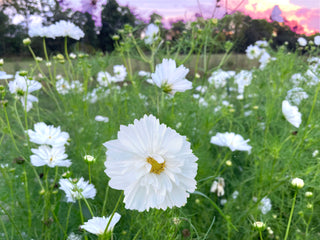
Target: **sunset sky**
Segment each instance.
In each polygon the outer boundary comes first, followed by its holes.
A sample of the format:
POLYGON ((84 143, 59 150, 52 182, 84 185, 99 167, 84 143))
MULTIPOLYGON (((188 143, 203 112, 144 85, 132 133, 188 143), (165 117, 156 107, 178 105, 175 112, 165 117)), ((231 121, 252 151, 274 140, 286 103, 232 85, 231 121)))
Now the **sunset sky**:
POLYGON ((165 25, 168 26, 169 22, 180 19, 187 20, 194 20, 194 14, 201 12, 206 17, 211 17, 214 12, 215 17, 220 18, 226 13, 232 13, 236 11, 240 11, 251 16, 253 18, 262 18, 269 19, 274 6, 278 5, 282 12, 282 16, 287 20, 287 24, 292 26, 297 23, 302 26, 304 30, 297 33, 305 33, 310 34, 320 31, 320 0, 221 0, 220 5, 222 6, 215 10, 215 0, 152 0, 117 0, 120 5, 127 5, 137 13, 144 19, 148 19, 151 13, 155 12, 163 16, 165 25))

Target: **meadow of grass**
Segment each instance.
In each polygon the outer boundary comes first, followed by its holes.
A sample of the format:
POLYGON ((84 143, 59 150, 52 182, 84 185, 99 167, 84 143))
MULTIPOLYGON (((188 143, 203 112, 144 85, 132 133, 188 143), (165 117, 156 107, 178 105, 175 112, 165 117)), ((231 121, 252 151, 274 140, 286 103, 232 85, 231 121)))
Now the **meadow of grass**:
POLYGON ((289 53, 284 45, 275 51, 268 48, 268 52, 274 57, 263 69, 259 68, 256 61, 247 59, 245 55, 230 57, 230 48, 226 47, 226 54, 217 56, 201 51, 197 55, 181 56, 157 48, 160 40, 151 46, 152 55, 140 55, 138 43, 124 37, 124 44, 118 44, 115 54, 88 56, 80 53, 72 61, 66 56, 55 56, 50 59, 52 65, 47 68, 44 61, 5 61, 2 70, 12 75, 18 70, 28 70, 27 76, 41 82, 42 89, 31 93, 39 98, 30 111, 23 108, 19 96, 10 93, 7 85, 11 80, 1 80, 0 147, 1 176, 0 181, 0 239, 214 239, 320 239, 319 202, 320 165, 318 151, 320 147, 319 102, 319 68, 312 68, 317 79, 316 84, 311 85, 308 76, 298 84, 309 96, 298 105, 303 119, 298 129, 288 122, 282 112, 282 103, 286 98, 288 90, 294 87, 291 77, 296 73, 306 73, 312 64, 305 59, 312 57, 311 52, 307 56, 301 56, 299 52, 289 53), (121 125, 131 124, 142 116, 151 114, 181 135, 186 136, 197 159, 197 190, 191 194, 185 206, 163 210, 153 209, 141 212, 126 209, 122 202, 121 191, 108 187, 109 178, 105 173, 106 149, 102 144, 116 138, 121 125), (68 132, 70 137, 65 148, 72 165, 68 167, 35 167, 30 163, 31 149, 39 146, 30 141, 26 130, 32 129, 39 121, 56 127, 60 126, 62 131, 68 132), (186 78, 192 81, 193 89, 171 95, 166 93, 155 85, 147 83, 146 78, 138 75, 139 70, 154 72, 156 63, 161 63, 164 57, 171 58, 191 69, 186 78), (66 171, 73 178, 89 180, 95 186, 97 193, 94 199, 80 199, 74 203, 67 202, 64 192, 60 189, 59 180, 65 177, 66 171), (220 88, 208 82, 211 73, 219 69, 239 71, 245 69, 252 71, 252 80, 247 85, 241 98, 234 77, 227 78, 227 85, 220 88), (116 210, 122 217, 112 230, 112 235, 97 236, 78 227, 94 216, 110 216, 116 210), (218 133, 233 132, 250 140, 251 152, 235 151, 210 143, 210 139, 218 133), (112 69, 115 64, 125 64, 127 75, 124 81, 114 83, 101 87, 92 95, 93 90, 98 88, 97 73, 108 70, 113 75, 112 69), (70 88, 64 95, 56 87, 58 73, 69 83, 78 79, 82 84, 82 88, 70 88), (224 178, 224 194, 210 191, 212 184, 219 177, 224 178), (302 178, 305 185, 301 188, 292 186, 291 181, 295 178, 302 178), (90 164, 84 161, 84 155, 92 155, 97 160, 90 164), (97 115, 108 117, 108 122, 95 121, 97 115), (261 229, 253 226, 258 222, 264 223, 261 229))

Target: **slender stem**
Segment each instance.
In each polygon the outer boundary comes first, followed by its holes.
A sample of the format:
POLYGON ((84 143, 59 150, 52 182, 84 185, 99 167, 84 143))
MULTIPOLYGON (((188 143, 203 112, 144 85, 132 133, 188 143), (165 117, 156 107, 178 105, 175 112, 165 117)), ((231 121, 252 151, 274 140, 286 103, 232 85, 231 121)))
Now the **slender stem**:
MULTIPOLYGON (((84 224, 84 220, 82 210, 81 204, 81 200, 80 199, 78 200, 80 212, 81 224, 84 224)), ((88 240, 88 238, 85 232, 85 237, 84 235, 85 240, 88 240)))
POLYGON ((65 231, 67 232, 68 231, 68 227, 70 215, 72 207, 72 203, 70 203, 69 206, 67 215, 66 222, 65 231))
POLYGON ((102 215, 104 215, 107 201, 108 194, 109 188, 109 184, 106 189, 104 201, 102 211, 102 215))
POLYGON ((108 231, 108 229, 112 219, 116 211, 117 210, 121 200, 122 200, 123 192, 122 190, 121 193, 119 197, 118 201, 111 215, 105 230, 104 233, 105 235, 108 231))
POLYGON ((259 232, 260 240, 263 240, 262 233, 262 231, 260 229, 259 232))
POLYGON ((296 198, 298 190, 296 190, 294 196, 294 197, 292 205, 289 219, 287 227, 285 236, 284 240, 286 240, 288 238, 290 227, 293 214, 295 205, 296 198))
POLYGON ((23 165, 24 184, 25 190, 25 194, 27 203, 28 211, 28 223, 29 231, 31 230, 32 222, 32 214, 30 200, 30 196, 28 188, 28 184, 27 173, 25 169, 25 165, 23 165))
POLYGON ((2 219, 2 217, 0 217, 0 222, 2 227, 7 240, 9 240, 9 238, 6 228, 2 219))
POLYGON ((92 210, 87 200, 86 201, 86 197, 85 199, 82 194, 81 194, 84 201, 89 210, 90 213, 93 218, 94 216, 93 211, 92 210))
POLYGON ((91 165, 89 161, 88 164, 88 168, 89 180, 90 185, 91 183, 91 165))
POLYGON ((19 237, 21 237, 19 238, 23 240, 24 238, 22 236, 20 231, 19 230, 19 229, 14 221, 10 215, 5 208, 5 207, 2 206, 1 201, 0 202, 0 207, 2 210, 8 217, 10 221, 16 230, 16 231, 18 234, 19 237))

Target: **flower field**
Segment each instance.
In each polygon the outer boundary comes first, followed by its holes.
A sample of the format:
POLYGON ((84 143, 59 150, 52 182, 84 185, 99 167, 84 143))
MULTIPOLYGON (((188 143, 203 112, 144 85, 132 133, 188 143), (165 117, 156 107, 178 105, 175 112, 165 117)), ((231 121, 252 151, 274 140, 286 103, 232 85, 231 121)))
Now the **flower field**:
POLYGON ((29 66, 16 72, 7 67, 6 59, 0 60, 0 173, 0 239, 9 239, 233 239, 320 239, 319 202, 320 147, 319 102, 320 78, 319 37, 315 37, 312 44, 298 38, 296 52, 290 52, 285 44, 276 49, 270 47, 271 41, 258 41, 248 47, 243 59, 248 62, 244 69, 240 63, 232 69, 226 64, 232 55, 233 42, 227 42, 218 61, 211 61, 214 57, 206 47, 211 38, 210 28, 216 23, 208 19, 201 30, 197 24, 192 25, 191 49, 188 54, 180 54, 180 41, 170 45, 163 42, 158 24, 149 24, 143 39, 137 38, 134 30, 128 25, 113 37, 116 41, 115 51, 109 54, 87 54, 80 51, 69 53, 68 43, 73 39, 78 40, 84 36, 82 30, 70 22, 62 21, 50 26, 32 30, 23 42, 33 59, 29 66), (64 53, 50 53, 46 48, 47 38, 65 38, 64 53), (44 56, 36 56, 32 47, 33 38, 43 38, 44 56))

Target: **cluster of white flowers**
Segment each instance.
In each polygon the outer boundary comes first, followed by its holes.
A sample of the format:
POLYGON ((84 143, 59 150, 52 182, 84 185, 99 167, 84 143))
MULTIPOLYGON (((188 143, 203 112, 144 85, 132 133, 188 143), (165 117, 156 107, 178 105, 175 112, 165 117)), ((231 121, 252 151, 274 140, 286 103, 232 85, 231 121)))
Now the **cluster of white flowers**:
POLYGON ((227 80, 233 77, 234 77, 235 73, 234 71, 224 71, 221 69, 218 70, 213 72, 209 78, 208 77, 208 81, 210 84, 214 84, 215 88, 222 88, 226 86, 227 82, 227 80))
POLYGON ((37 81, 28 79, 26 76, 21 76, 20 77, 19 72, 17 72, 14 80, 9 82, 8 87, 9 85, 9 91, 13 94, 14 94, 19 98, 21 102, 23 107, 25 108, 27 112, 32 108, 33 104, 33 102, 38 102, 38 98, 30 94, 31 93, 37 90, 38 90, 43 86, 37 81))
POLYGON ((34 130, 29 129, 27 132, 29 136, 31 142, 35 143, 40 145, 38 149, 30 149, 34 155, 30 155, 31 164, 35 166, 42 166, 46 165, 52 168, 56 166, 61 166, 68 167, 71 165, 71 161, 66 157, 69 157, 65 153, 65 149, 64 145, 68 144, 69 134, 66 132, 61 132, 60 127, 55 127, 49 124, 49 126, 42 122, 34 124, 34 130))
POLYGON ((251 83, 252 77, 253 79, 252 72, 247 70, 246 70, 242 70, 237 74, 235 76, 235 83, 237 83, 238 87, 238 93, 242 95, 244 92, 245 87, 250 85, 251 83))
POLYGON ((62 20, 58 22, 49 26, 42 26, 42 24, 34 24, 30 25, 28 33, 30 37, 43 37, 56 39, 54 38, 58 37, 68 37, 77 40, 84 37, 84 32, 77 26, 71 22, 69 21, 62 20))
POLYGON ((74 202, 79 199, 85 198, 89 198, 94 199, 94 198, 96 194, 96 190, 93 184, 91 184, 87 181, 84 181, 83 177, 82 176, 79 180, 70 178, 68 179, 60 179, 59 182, 61 191, 62 189, 65 193, 67 198, 67 202, 74 202))
POLYGON ((104 87, 106 87, 112 83, 116 82, 120 82, 124 81, 127 75, 127 72, 125 66, 121 65, 114 65, 113 68, 114 75, 113 76, 108 72, 107 71, 103 72, 102 71, 98 73, 97 80, 100 85, 104 87))
POLYGON ((260 69, 264 69, 268 63, 272 60, 274 60, 276 59, 270 56, 270 55, 265 48, 268 47, 268 43, 267 42, 263 40, 258 40, 260 41, 256 41, 254 45, 249 45, 246 50, 246 54, 248 58, 252 60, 257 58, 260 64, 260 69))
POLYGON ((82 92, 83 91, 83 87, 81 82, 78 80, 74 80, 69 83, 68 81, 63 78, 61 78, 57 81, 56 82, 56 89, 59 94, 64 95, 74 91, 78 92, 82 92))

